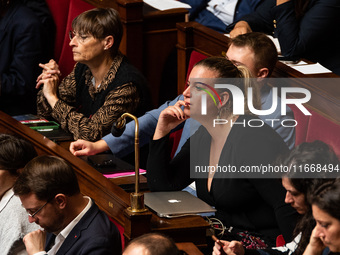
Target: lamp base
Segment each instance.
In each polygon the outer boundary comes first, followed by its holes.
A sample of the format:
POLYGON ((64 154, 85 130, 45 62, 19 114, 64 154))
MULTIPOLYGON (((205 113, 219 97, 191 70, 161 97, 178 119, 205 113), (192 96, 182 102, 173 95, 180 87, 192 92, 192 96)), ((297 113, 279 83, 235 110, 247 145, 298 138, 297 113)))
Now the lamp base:
POLYGON ((131 211, 129 212, 139 213, 148 211, 146 207, 145 209, 144 202, 144 194, 140 193, 131 193, 130 196, 131 207, 128 207, 127 210, 131 211))

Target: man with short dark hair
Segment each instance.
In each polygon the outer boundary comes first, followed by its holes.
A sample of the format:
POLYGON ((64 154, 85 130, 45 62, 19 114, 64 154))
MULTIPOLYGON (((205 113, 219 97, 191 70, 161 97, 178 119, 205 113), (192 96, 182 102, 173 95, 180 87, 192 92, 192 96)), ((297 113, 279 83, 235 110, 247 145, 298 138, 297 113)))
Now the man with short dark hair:
POLYGON ((37 157, 28 163, 14 185, 14 193, 19 196, 23 206, 27 211, 29 221, 40 225, 44 230, 37 230, 26 235, 23 240, 29 255, 52 254, 97 254, 121 254, 121 243, 120 234, 117 228, 89 197, 83 196, 80 191, 76 175, 72 167, 64 160, 58 157, 45 155, 37 157))
POLYGON ((266 78, 270 77, 275 67, 276 63, 278 59, 277 51, 275 46, 271 39, 263 33, 254 32, 254 33, 243 34, 231 39, 230 45, 227 52, 227 58, 233 62, 237 64, 242 64, 246 66, 252 73, 254 77, 258 77, 266 78))
MULTIPOLYGON (((278 58, 277 54, 277 50, 271 39, 263 33, 255 32, 251 33, 240 35, 232 39, 226 55, 227 58, 237 65, 245 65, 258 80, 262 110, 266 110, 271 108, 273 103, 273 92, 272 87, 270 87, 265 79, 270 77, 275 67, 278 58)), ((291 109, 287 105, 286 110, 286 115, 281 115, 281 98, 277 96, 277 107, 272 114, 258 116, 276 131, 283 139, 291 150, 295 144, 295 127, 287 127, 280 124, 284 121, 294 119, 294 115, 291 109)))

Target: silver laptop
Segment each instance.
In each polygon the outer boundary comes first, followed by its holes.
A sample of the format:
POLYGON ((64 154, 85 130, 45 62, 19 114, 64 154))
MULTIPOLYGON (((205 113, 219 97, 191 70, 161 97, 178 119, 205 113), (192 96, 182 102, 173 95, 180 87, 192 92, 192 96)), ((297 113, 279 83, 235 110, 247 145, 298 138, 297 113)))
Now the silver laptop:
POLYGON ((164 217, 171 218, 184 216, 191 215, 195 215, 203 213, 212 213, 216 211, 215 209, 200 199, 185 191, 173 191, 169 192, 156 192, 144 193, 145 205, 155 212, 156 212, 159 217, 164 217))

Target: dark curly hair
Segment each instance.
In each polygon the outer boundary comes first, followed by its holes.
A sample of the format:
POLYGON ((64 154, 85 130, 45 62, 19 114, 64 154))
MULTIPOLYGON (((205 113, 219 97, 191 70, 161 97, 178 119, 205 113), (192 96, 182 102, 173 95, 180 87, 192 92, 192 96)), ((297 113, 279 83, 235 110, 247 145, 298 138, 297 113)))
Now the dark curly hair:
MULTIPOLYGON (((335 178, 329 178, 324 174, 319 176, 319 178, 296 178, 298 173, 292 171, 284 176, 289 179, 290 184, 300 193, 305 194, 305 203, 308 209, 307 213, 300 218, 294 230, 294 237, 301 233, 301 238, 295 251, 294 250, 294 255, 302 255, 307 245, 308 245, 311 233, 315 226, 315 221, 313 217, 311 207, 312 199, 317 188, 321 186, 331 184, 335 182, 335 178)), ((296 164, 300 166, 315 164, 327 165, 331 164, 335 165, 339 165, 339 160, 331 147, 322 141, 316 140, 317 141, 303 143, 293 149, 283 161, 282 164, 288 166, 296 164)))

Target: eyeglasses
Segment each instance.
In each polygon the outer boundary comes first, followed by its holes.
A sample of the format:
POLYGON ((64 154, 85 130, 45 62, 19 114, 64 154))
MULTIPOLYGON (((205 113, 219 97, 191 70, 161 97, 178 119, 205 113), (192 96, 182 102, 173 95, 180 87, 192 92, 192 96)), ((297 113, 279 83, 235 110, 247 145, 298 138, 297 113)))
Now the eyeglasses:
POLYGON ((69 31, 69 37, 71 41, 74 38, 76 38, 77 41, 82 44, 86 41, 86 39, 90 37, 89 35, 79 34, 77 34, 77 33, 73 31, 69 31))
POLYGON ((29 216, 33 218, 34 218, 35 214, 36 216, 38 212, 39 213, 52 199, 49 199, 46 203, 37 210, 32 214, 29 212, 30 211, 26 209, 26 211, 28 215, 29 216))
POLYGON ((214 235, 218 237, 218 238, 223 237, 224 234, 227 230, 227 232, 231 232, 233 228, 234 227, 230 227, 228 228, 224 226, 224 225, 219 219, 211 217, 206 217, 206 221, 208 222, 211 227, 211 231, 212 230, 214 235))

